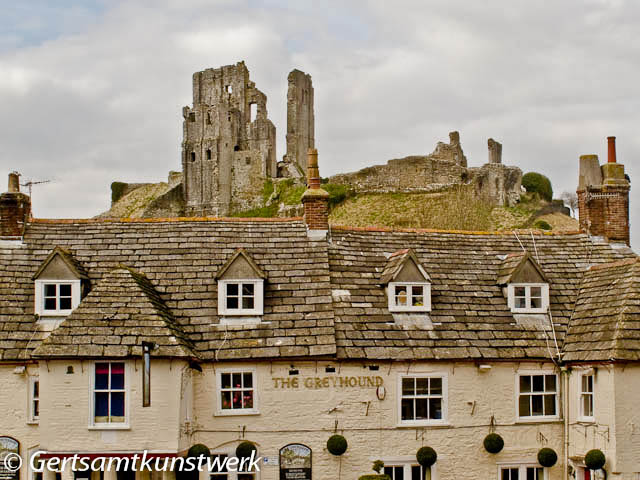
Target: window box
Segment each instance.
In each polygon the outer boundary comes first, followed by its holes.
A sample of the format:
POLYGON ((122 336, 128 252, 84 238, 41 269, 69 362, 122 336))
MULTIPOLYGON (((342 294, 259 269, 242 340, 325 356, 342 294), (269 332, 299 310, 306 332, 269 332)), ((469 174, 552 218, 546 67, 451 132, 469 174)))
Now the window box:
POLYGON ((510 308, 513 313, 546 313, 549 306, 549 287, 547 283, 528 284, 512 283, 508 285, 508 303, 510 308))
POLYGON ((220 280, 218 283, 218 314, 224 316, 259 316, 263 315, 263 296, 264 280, 246 279, 237 280, 220 280))
POLYGON ((388 284, 388 307, 390 312, 427 312, 431 310, 431 287, 430 283, 420 282, 392 282, 388 284))
POLYGON ((35 280, 35 303, 34 310, 37 315, 44 317, 67 316, 80 304, 80 280, 35 280))
POLYGON ((398 417, 400 426, 441 425, 447 425, 447 376, 443 374, 422 374, 404 375, 400 377, 398 389, 398 417))
POLYGON ((223 369, 217 371, 217 386, 216 390, 217 402, 217 415, 254 415, 259 414, 257 392, 257 380, 256 369, 223 369))
POLYGON ((580 388, 580 394, 579 421, 592 423, 595 422, 594 409, 594 376, 592 372, 580 374, 579 376, 580 388))
POLYGON ((91 388, 91 399, 90 426, 99 429, 129 429, 128 403, 129 397, 128 374, 125 362, 95 362, 94 367, 91 388))
POLYGON ((518 374, 516 378, 517 383, 516 387, 517 395, 516 407, 518 420, 523 421, 534 421, 555 420, 559 419, 558 390, 558 376, 552 372, 543 372, 537 371, 518 374))

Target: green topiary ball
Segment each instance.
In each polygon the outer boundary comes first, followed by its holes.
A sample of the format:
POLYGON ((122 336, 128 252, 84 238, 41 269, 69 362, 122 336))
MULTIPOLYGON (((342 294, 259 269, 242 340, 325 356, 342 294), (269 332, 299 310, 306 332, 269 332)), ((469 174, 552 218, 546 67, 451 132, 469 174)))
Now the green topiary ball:
POLYGON ((202 444, 195 444, 191 447, 190 447, 187 453, 187 456, 197 458, 201 456, 202 455, 206 457, 210 457, 211 453, 209 449, 206 445, 202 444))
POLYGON ((235 454, 237 458, 250 458, 253 451, 257 452, 256 446, 252 443, 248 441, 243 441, 237 446, 235 454))
POLYGON ((347 449, 348 445, 347 441, 344 436, 340 435, 333 435, 328 439, 327 444, 327 449, 332 455, 339 456, 345 453, 347 449))
POLYGON ((589 450, 585 456, 585 465, 591 470, 598 470, 603 468, 606 462, 606 458, 604 454, 601 450, 597 449, 589 450))
POLYGON ((436 462, 437 458, 437 453, 433 448, 429 447, 422 447, 417 451, 416 458, 419 464, 425 467, 430 467, 436 462))
POLYGON ((497 454, 503 449, 504 445, 504 441, 502 437, 498 434, 494 433, 489 433, 485 438, 483 443, 486 451, 492 454, 497 454))
POLYGON ((543 448, 539 450, 537 458, 539 463, 544 467, 551 467, 556 464, 558 458, 556 453, 553 449, 549 448, 543 448))

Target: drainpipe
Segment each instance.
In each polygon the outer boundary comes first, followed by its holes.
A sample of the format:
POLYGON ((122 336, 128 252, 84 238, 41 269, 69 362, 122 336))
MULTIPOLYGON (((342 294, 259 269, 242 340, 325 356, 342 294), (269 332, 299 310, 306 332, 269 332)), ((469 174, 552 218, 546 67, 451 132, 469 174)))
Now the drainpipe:
POLYGON ((568 473, 569 447, 569 371, 566 365, 560 368, 561 371, 563 382, 564 399, 563 406, 563 416, 564 420, 563 425, 563 436, 564 440, 563 451, 564 455, 563 470, 563 480, 569 480, 568 473))

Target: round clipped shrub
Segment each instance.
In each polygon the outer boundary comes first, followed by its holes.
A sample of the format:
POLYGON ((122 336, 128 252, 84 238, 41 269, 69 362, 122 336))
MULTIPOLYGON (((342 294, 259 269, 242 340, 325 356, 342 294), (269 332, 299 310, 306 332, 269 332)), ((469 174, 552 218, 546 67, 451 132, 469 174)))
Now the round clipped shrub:
POLYGON ((327 449, 332 455, 339 456, 345 453, 347 449, 348 445, 347 441, 344 436, 340 435, 333 435, 328 439, 327 444, 327 449))
POLYGON ((552 226, 547 222, 544 220, 539 220, 534 223, 534 227, 535 227, 542 230, 552 230, 552 226))
POLYGON ((585 456, 585 464, 588 469, 593 470, 598 470, 603 468, 606 462, 606 458, 604 454, 601 450, 597 449, 589 450, 585 456))
POLYGON ((503 449, 504 445, 504 441, 502 437, 498 434, 494 433, 489 433, 485 438, 483 444, 486 451, 492 454, 497 454, 503 449))
POLYGON ((549 448, 543 448, 539 450, 537 458, 539 463, 544 467, 551 467, 556 464, 558 458, 556 453, 553 449, 549 448))
POLYGON ((539 173, 534 172, 530 172, 523 175, 521 184, 529 193, 534 192, 538 193, 540 197, 548 201, 552 201, 553 192, 552 185, 549 179, 545 176, 539 173))
POLYGON ((437 458, 437 453, 433 448, 429 447, 422 447, 417 451, 416 458, 419 464, 424 467, 430 467, 436 462, 437 458))
POLYGON ((194 444, 194 445, 190 447, 187 453, 187 456, 197 458, 201 456, 210 457, 211 453, 209 449, 206 445, 202 444, 194 444))
POLYGON ((243 441, 237 446, 235 454, 237 458, 250 458, 253 451, 257 452, 256 446, 252 443, 248 441, 243 441))

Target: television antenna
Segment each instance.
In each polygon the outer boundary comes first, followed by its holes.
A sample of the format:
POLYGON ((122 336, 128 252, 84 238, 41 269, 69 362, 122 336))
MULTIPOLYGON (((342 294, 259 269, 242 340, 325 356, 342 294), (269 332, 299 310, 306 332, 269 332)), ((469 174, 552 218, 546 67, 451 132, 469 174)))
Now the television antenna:
POLYGON ((50 180, 48 180, 36 181, 30 180, 20 185, 23 186, 28 187, 30 198, 32 195, 32 188, 34 185, 38 185, 48 183, 50 183, 50 180))

